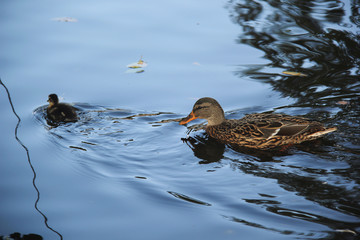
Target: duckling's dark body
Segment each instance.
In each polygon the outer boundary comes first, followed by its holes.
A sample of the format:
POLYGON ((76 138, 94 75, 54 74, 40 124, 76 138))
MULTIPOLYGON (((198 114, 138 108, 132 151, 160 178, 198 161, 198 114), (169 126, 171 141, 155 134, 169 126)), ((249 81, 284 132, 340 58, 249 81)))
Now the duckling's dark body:
POLYGON ((336 128, 326 128, 320 123, 315 121, 311 121, 305 118, 280 114, 261 113, 255 114, 250 114, 241 119, 236 119, 229 120, 225 119, 223 110, 216 100, 211 98, 202 98, 195 103, 193 110, 188 117, 183 119, 179 124, 185 124, 190 121, 197 118, 203 118, 209 121, 205 131, 212 137, 228 144, 233 144, 244 147, 260 149, 267 149, 287 145, 297 144, 306 141, 312 140, 320 137, 325 134, 336 130, 336 128))
POLYGON ((48 99, 49 105, 47 109, 47 118, 51 121, 55 123, 66 122, 74 122, 78 120, 77 116, 76 109, 68 104, 62 103, 60 103, 56 94, 50 94, 48 99))

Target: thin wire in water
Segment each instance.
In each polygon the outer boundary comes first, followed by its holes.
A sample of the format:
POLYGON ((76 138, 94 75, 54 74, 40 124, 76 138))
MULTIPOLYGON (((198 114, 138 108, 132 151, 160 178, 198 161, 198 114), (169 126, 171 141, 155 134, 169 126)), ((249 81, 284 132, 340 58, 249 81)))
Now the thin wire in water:
POLYGON ((36 210, 43 216, 46 227, 50 230, 55 233, 59 236, 61 240, 63 240, 63 236, 57 231, 48 225, 48 219, 44 213, 38 208, 38 203, 40 199, 40 193, 36 185, 36 173, 34 168, 31 162, 29 151, 28 149, 18 137, 18 128, 20 124, 21 120, 17 113, 16 112, 12 102, 9 90, 7 88, 0 78, 0 83, 4 88, 6 91, 10 105, 14 114, 18 120, 17 124, 15 128, 15 137, 18 143, 23 147, 26 152, 28 162, 30 167, 31 167, 33 174, 33 185, 37 193, 37 198, 34 205, 36 210))

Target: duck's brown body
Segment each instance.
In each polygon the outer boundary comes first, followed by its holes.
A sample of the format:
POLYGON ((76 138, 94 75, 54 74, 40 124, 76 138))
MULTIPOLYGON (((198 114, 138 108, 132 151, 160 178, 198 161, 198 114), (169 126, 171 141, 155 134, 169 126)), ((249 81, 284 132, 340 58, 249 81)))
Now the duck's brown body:
POLYGON ((245 147, 261 149, 267 149, 285 145, 297 144, 306 141, 315 139, 326 133, 336 130, 336 128, 331 128, 327 129, 317 122, 307 120, 303 118, 286 115, 276 114, 251 114, 239 120, 226 120, 220 124, 206 127, 206 131, 210 136, 219 140, 225 143, 234 144, 245 147))
POLYGON ((260 149, 268 149, 285 145, 297 144, 306 141, 318 138, 325 134, 336 130, 336 128, 326 128, 320 123, 315 121, 311 121, 305 118, 279 114, 262 113, 258 114, 250 114, 239 120, 229 120, 225 119, 223 111, 220 105, 213 98, 201 98, 194 106, 193 110, 189 116, 181 121, 180 124, 185 124, 190 121, 197 118, 203 118, 208 120, 208 124, 205 131, 212 137, 228 144, 234 144, 238 146, 260 149))

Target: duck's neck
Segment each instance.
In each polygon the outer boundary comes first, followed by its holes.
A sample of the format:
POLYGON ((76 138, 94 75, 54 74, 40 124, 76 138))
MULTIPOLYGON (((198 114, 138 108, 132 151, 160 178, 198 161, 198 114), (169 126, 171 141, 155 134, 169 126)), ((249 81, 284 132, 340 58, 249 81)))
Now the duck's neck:
POLYGON ((212 116, 207 119, 208 123, 207 127, 208 126, 211 126, 218 125, 222 123, 226 120, 224 115, 224 111, 221 109, 219 109, 219 110, 213 113, 212 116))

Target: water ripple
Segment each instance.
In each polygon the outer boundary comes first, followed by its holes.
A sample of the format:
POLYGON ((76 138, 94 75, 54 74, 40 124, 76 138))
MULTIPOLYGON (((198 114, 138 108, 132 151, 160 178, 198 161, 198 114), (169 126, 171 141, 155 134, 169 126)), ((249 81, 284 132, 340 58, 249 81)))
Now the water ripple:
POLYGON ((78 166, 82 166, 81 173, 85 169, 93 175, 98 176, 114 178, 119 178, 125 174, 126 176, 143 175, 139 171, 142 167, 143 162, 147 160, 147 156, 152 155, 157 152, 161 152, 166 146, 154 143, 154 139, 161 139, 162 135, 158 128, 162 127, 173 122, 177 124, 179 116, 171 113, 161 112, 147 113, 138 111, 136 112, 125 109, 113 108, 83 104, 76 104, 75 107, 79 109, 79 122, 62 124, 56 127, 48 126, 46 122, 46 106, 39 107, 34 112, 35 117, 39 123, 43 125, 49 132, 53 136, 52 141, 61 148, 69 149, 68 153, 77 156, 78 166))

